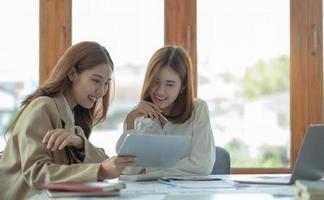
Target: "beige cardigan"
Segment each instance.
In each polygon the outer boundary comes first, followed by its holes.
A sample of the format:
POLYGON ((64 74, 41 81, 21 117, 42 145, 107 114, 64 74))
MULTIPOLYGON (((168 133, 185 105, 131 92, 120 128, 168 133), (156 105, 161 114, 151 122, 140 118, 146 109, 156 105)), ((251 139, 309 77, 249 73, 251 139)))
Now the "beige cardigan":
POLYGON ((64 102, 64 96, 60 94, 52 98, 48 97, 40 97, 31 102, 22 113, 18 120, 16 125, 9 138, 3 156, 0 160, 0 199, 25 199, 40 191, 38 189, 43 183, 48 182, 80 181, 96 181, 101 161, 108 158, 102 149, 94 147, 85 136, 81 128, 72 124, 68 116, 64 102), (42 140, 47 131, 55 128, 63 128, 84 138, 84 148, 81 152, 71 147, 66 147, 65 149, 52 152, 46 148, 46 144, 42 144, 42 140))

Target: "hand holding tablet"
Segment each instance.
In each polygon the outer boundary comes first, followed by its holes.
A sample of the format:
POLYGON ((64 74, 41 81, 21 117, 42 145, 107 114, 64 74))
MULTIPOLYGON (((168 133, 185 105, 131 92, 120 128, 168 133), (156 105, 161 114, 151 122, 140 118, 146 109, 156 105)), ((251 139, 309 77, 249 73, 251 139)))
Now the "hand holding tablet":
POLYGON ((185 154, 188 149, 191 139, 189 136, 172 135, 165 135, 143 134, 128 134, 125 138, 118 152, 117 151, 118 156, 136 156, 135 162, 133 166, 144 167, 171 167, 175 165, 177 161, 181 159, 185 154))

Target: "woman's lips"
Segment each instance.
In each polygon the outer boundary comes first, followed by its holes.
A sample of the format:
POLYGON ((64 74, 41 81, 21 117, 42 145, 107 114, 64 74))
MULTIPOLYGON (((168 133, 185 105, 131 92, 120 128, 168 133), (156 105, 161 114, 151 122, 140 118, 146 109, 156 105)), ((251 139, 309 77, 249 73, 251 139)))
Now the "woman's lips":
POLYGON ((93 103, 97 101, 99 99, 95 97, 94 97, 90 95, 88 97, 91 102, 93 103))

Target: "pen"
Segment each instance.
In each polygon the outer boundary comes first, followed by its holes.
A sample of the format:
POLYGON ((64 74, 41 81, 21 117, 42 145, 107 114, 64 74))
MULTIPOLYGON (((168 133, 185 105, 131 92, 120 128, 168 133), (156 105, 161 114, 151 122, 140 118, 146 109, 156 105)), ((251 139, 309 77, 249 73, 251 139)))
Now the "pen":
POLYGON ((176 184, 170 181, 160 180, 157 181, 161 184, 162 184, 174 187, 176 187, 176 184))
POLYGON ((166 122, 170 121, 161 113, 159 113, 160 117, 166 121, 166 122))
POLYGON ((163 177, 161 178, 160 179, 160 180, 167 181, 173 181, 171 180, 179 181, 183 180, 184 181, 219 181, 223 180, 222 178, 203 177, 199 178, 201 177, 163 177))

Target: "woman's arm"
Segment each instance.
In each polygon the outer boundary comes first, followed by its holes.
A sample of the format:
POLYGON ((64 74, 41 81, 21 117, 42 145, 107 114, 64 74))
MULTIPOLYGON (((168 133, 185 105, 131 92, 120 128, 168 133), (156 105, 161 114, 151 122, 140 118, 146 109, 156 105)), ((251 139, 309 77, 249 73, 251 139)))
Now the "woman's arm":
MULTIPOLYGON (((93 181, 97 180, 100 163, 92 163, 86 164, 82 163, 78 164, 68 165, 68 163, 64 163, 65 158, 60 158, 62 163, 54 163, 54 153, 47 149, 46 144, 42 144, 42 140, 48 130, 58 128, 58 124, 61 122, 54 102, 38 100, 34 100, 23 112, 18 121, 14 129, 14 133, 19 132, 13 135, 17 136, 18 144, 22 169, 22 173, 25 179, 27 184, 33 187, 38 187, 47 182, 76 181, 93 181)), ((65 155, 64 153, 59 155, 65 155)))
POLYGON ((84 158, 83 161, 84 163, 88 163, 101 162, 110 157, 106 155, 104 149, 96 147, 87 139, 83 132, 82 128, 77 126, 76 130, 77 134, 78 135, 83 139, 84 143, 84 148, 78 151, 84 154, 84 158))

